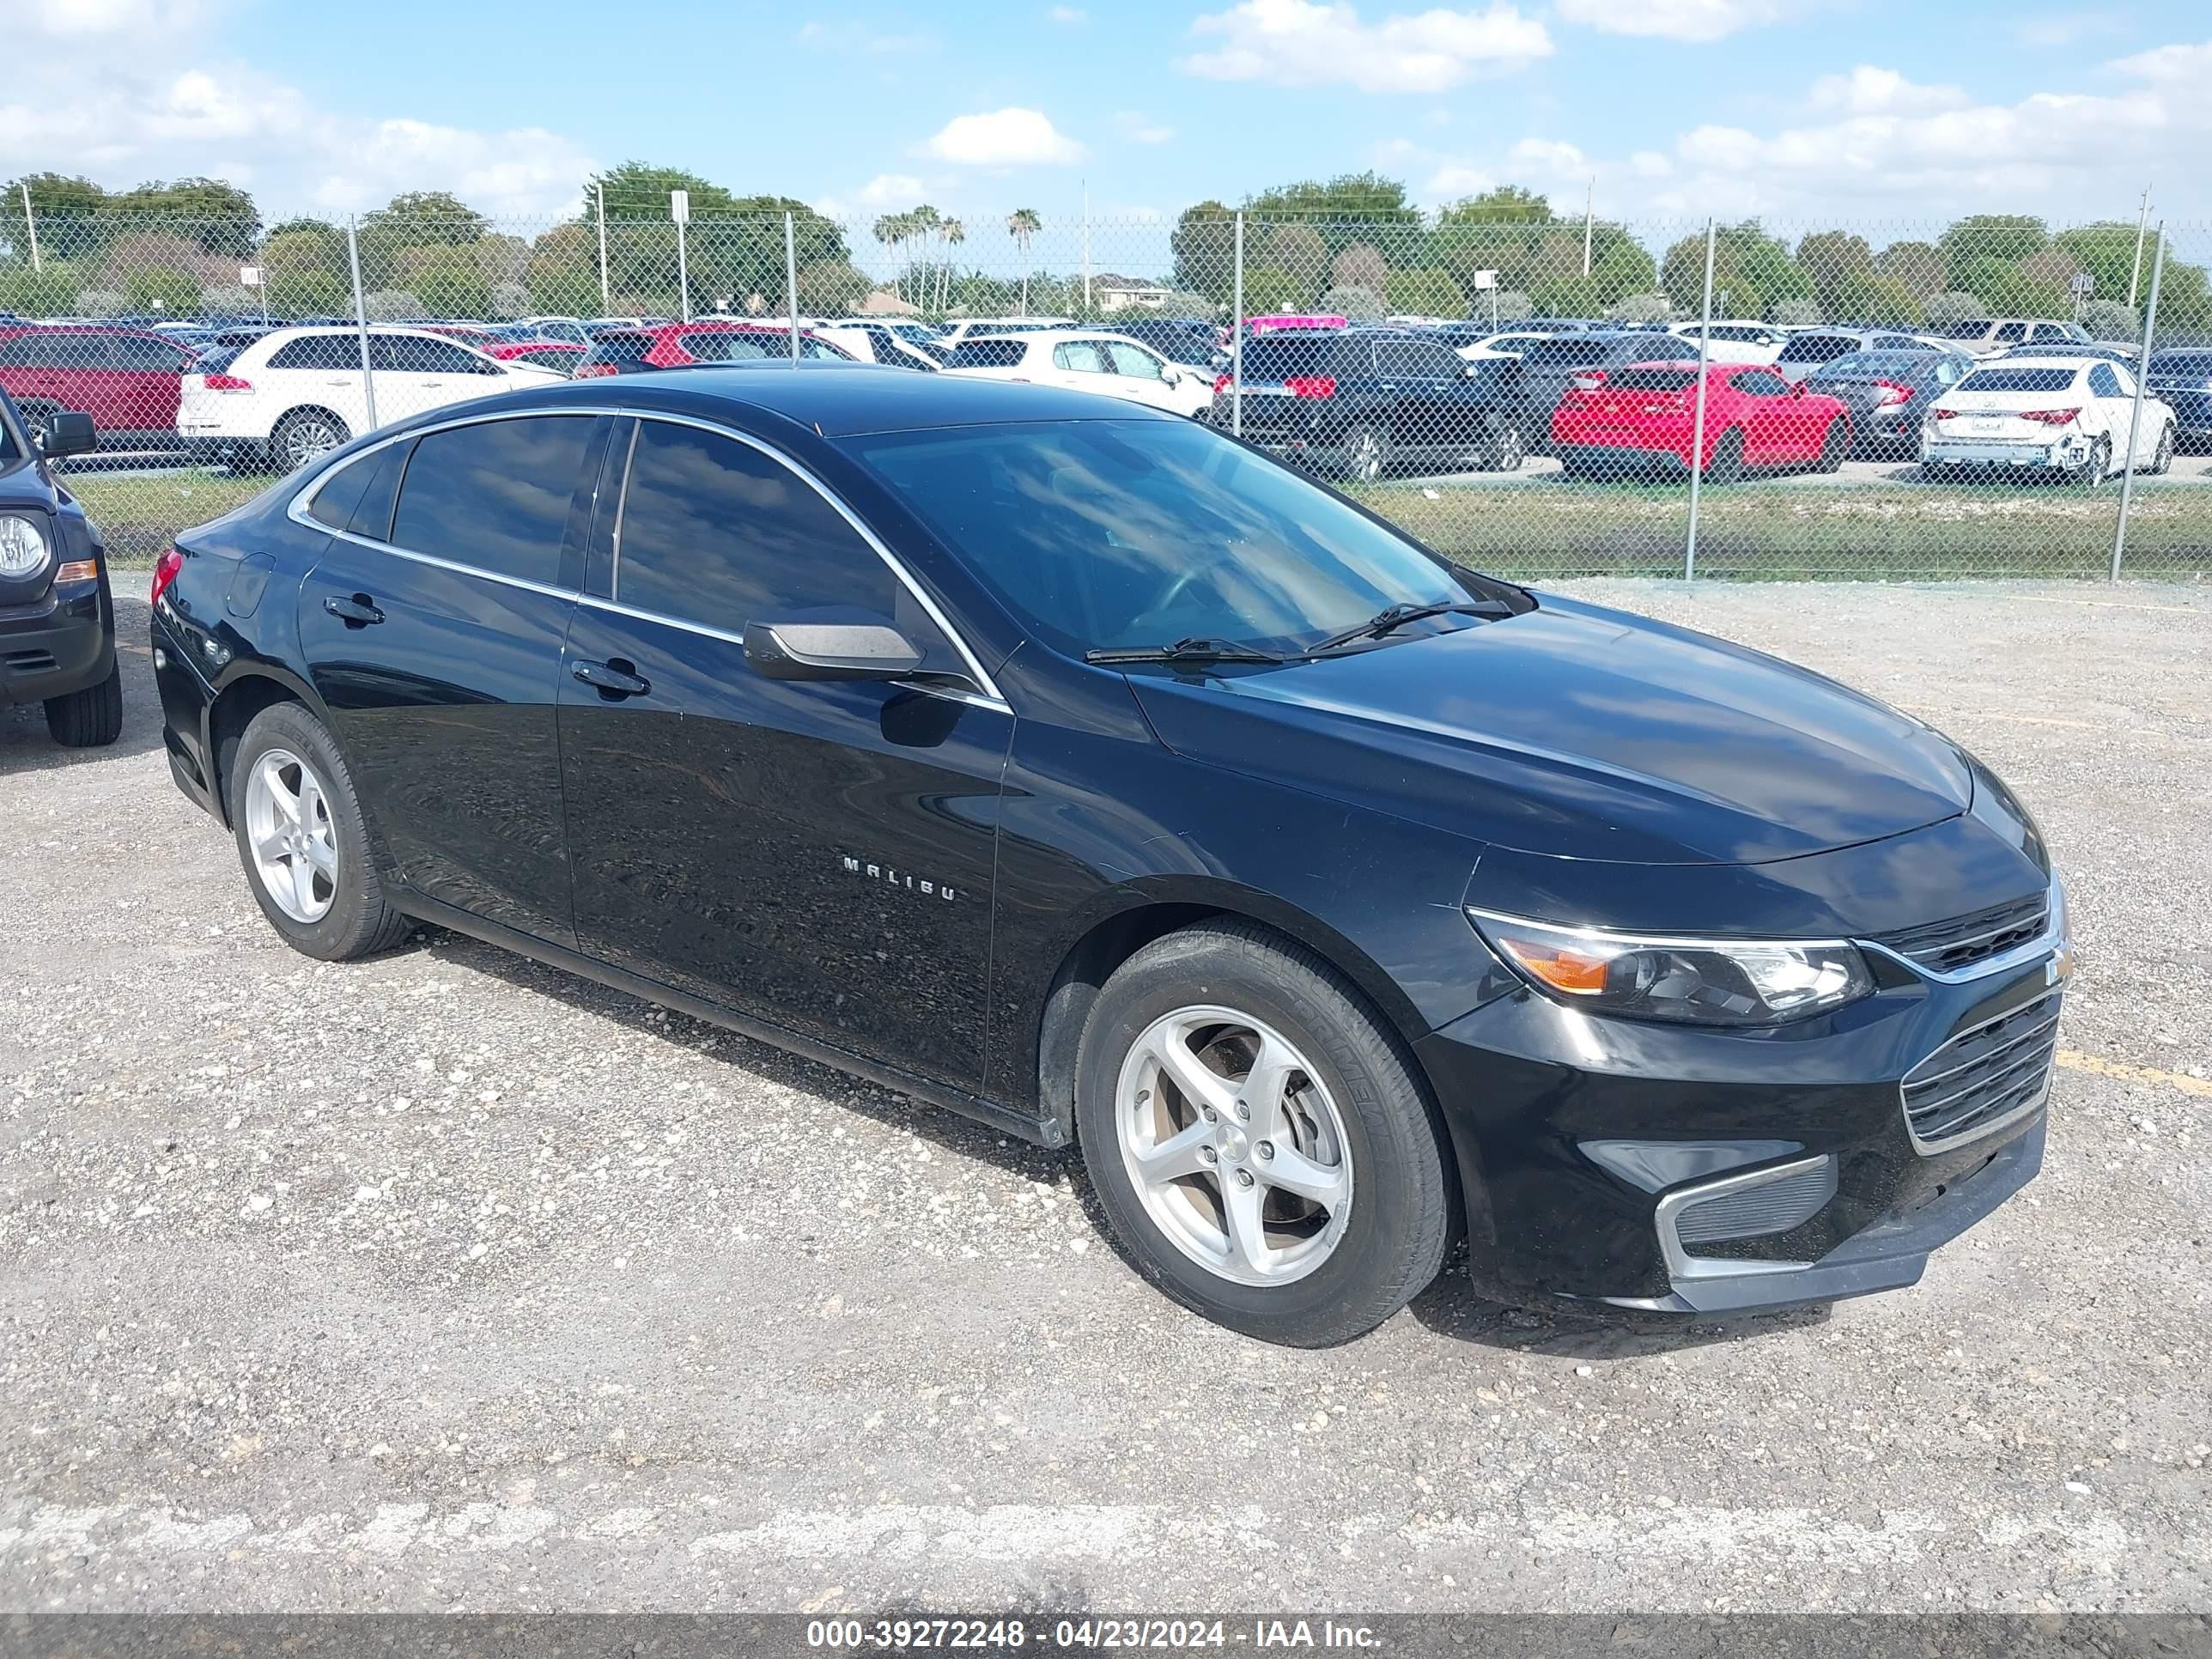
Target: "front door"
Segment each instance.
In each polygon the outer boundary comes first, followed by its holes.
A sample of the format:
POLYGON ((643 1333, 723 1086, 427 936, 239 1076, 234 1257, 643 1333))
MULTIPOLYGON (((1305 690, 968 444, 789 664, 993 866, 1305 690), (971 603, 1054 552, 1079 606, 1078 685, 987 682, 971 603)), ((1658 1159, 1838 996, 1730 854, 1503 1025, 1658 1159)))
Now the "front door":
MULTIPOLYGON (((302 586, 297 617, 310 678, 328 708, 365 808, 406 884, 425 896, 563 945, 573 946, 555 708, 563 644, 582 568, 581 530, 569 533, 572 507, 586 516, 609 422, 584 416, 546 416, 483 422, 425 434, 407 461, 388 539, 335 536, 302 586)), ((384 452, 372 452, 355 465, 377 467, 384 452)))
POLYGON ((726 434, 648 416, 638 423, 619 513, 618 549, 603 509, 592 538, 592 594, 578 606, 558 695, 563 783, 580 948, 611 963, 803 1034, 957 1085, 980 1085, 999 792, 1014 722, 1002 704, 950 693, 965 664, 883 557, 807 481, 775 458, 726 434), (925 653, 923 675, 948 677, 939 691, 896 683, 771 681, 747 665, 741 638, 749 620, 826 607, 851 607, 891 618, 925 653))

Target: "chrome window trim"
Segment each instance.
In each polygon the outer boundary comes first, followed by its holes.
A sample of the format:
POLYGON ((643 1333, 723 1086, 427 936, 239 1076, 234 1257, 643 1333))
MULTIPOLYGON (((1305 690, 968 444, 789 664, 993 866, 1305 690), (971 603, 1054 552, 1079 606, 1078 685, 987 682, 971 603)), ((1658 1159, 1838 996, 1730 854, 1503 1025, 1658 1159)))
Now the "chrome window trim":
POLYGON ((1818 1264, 1814 1261, 1802 1261, 1692 1256, 1682 1244, 1676 1227, 1681 1212, 1696 1203, 1813 1171, 1832 1162, 1832 1154, 1819 1154, 1674 1189, 1659 1200, 1655 1209, 1655 1221, 1662 1257, 1672 1281, 1799 1272, 1818 1264))
MULTIPOLYGON (((912 572, 835 491, 799 461, 756 436, 726 424, 689 415, 625 406, 559 404, 465 414, 386 436, 322 467, 287 503, 286 517, 307 529, 435 568, 557 597, 588 600, 592 597, 582 591, 513 577, 334 529, 307 515, 314 496, 336 472, 390 445, 461 427, 501 420, 563 416, 659 420, 724 435, 769 458, 805 483, 872 549, 958 653, 980 696, 921 684, 913 689, 1011 713, 1012 708, 970 646, 912 572)), ((727 639, 727 632, 644 611, 630 614, 727 639)), ((613 589, 618 592, 619 539, 617 532, 613 589)), ((628 467, 617 509, 618 521, 627 494, 628 467)))

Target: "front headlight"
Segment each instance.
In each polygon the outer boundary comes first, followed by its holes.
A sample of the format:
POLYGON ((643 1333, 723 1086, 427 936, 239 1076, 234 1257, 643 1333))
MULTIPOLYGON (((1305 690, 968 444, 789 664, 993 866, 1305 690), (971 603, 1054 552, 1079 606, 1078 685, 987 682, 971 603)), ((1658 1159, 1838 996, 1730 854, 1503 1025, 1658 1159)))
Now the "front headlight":
POLYGON ((1769 1026, 1838 1007, 1871 993, 1874 985, 1864 959, 1854 946, 1844 941, 1754 941, 1640 937, 1590 929, 1567 928, 1470 908, 1468 917, 1500 956, 1540 987, 1575 1005, 1611 1015, 1719 1026, 1769 1026))
POLYGON ((20 515, 0 515, 0 575, 19 578, 34 574, 46 564, 49 550, 45 535, 37 522, 20 515))

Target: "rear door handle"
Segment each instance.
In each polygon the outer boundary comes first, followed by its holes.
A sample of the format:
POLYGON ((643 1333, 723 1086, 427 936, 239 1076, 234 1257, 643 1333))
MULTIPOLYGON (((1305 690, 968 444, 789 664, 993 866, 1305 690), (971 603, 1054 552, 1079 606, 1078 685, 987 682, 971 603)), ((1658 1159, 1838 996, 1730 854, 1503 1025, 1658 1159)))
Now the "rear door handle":
POLYGON ((586 660, 573 663, 571 672, 574 678, 597 689, 605 699, 611 701, 649 694, 651 688, 649 681, 634 672, 634 665, 619 659, 603 663, 586 660))
POLYGON ((356 629, 382 623, 386 615, 366 594, 356 594, 349 598, 329 597, 323 601, 323 607, 328 614, 341 620, 348 628, 356 629))

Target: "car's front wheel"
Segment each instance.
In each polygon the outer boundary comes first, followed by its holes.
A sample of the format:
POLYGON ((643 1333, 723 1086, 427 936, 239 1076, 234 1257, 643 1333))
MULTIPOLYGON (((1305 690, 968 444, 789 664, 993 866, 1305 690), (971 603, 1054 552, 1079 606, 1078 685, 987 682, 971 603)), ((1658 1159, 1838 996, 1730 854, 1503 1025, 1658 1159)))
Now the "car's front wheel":
POLYGON ((105 679, 94 685, 44 701, 44 710, 52 739, 65 747, 97 747, 112 744, 120 735, 124 715, 122 671, 119 660, 105 679))
POLYGON ((371 856, 366 823, 344 760, 326 728, 314 715, 296 703, 277 703, 256 714, 237 744, 231 763, 228 793, 237 848, 253 894, 271 926, 296 950, 324 960, 349 960, 388 948, 405 935, 409 920, 387 902, 371 856))
POLYGON ((1321 1347, 1352 1340, 1388 1319, 1434 1279, 1451 1228, 1450 1188, 1440 1132, 1423 1085, 1390 1032, 1327 964, 1296 944, 1247 923, 1218 921, 1171 934, 1139 951, 1109 979, 1088 1017, 1079 1051, 1076 1100, 1079 1139, 1103 1209, 1140 1271, 1178 1300, 1214 1322, 1267 1341, 1321 1347))

